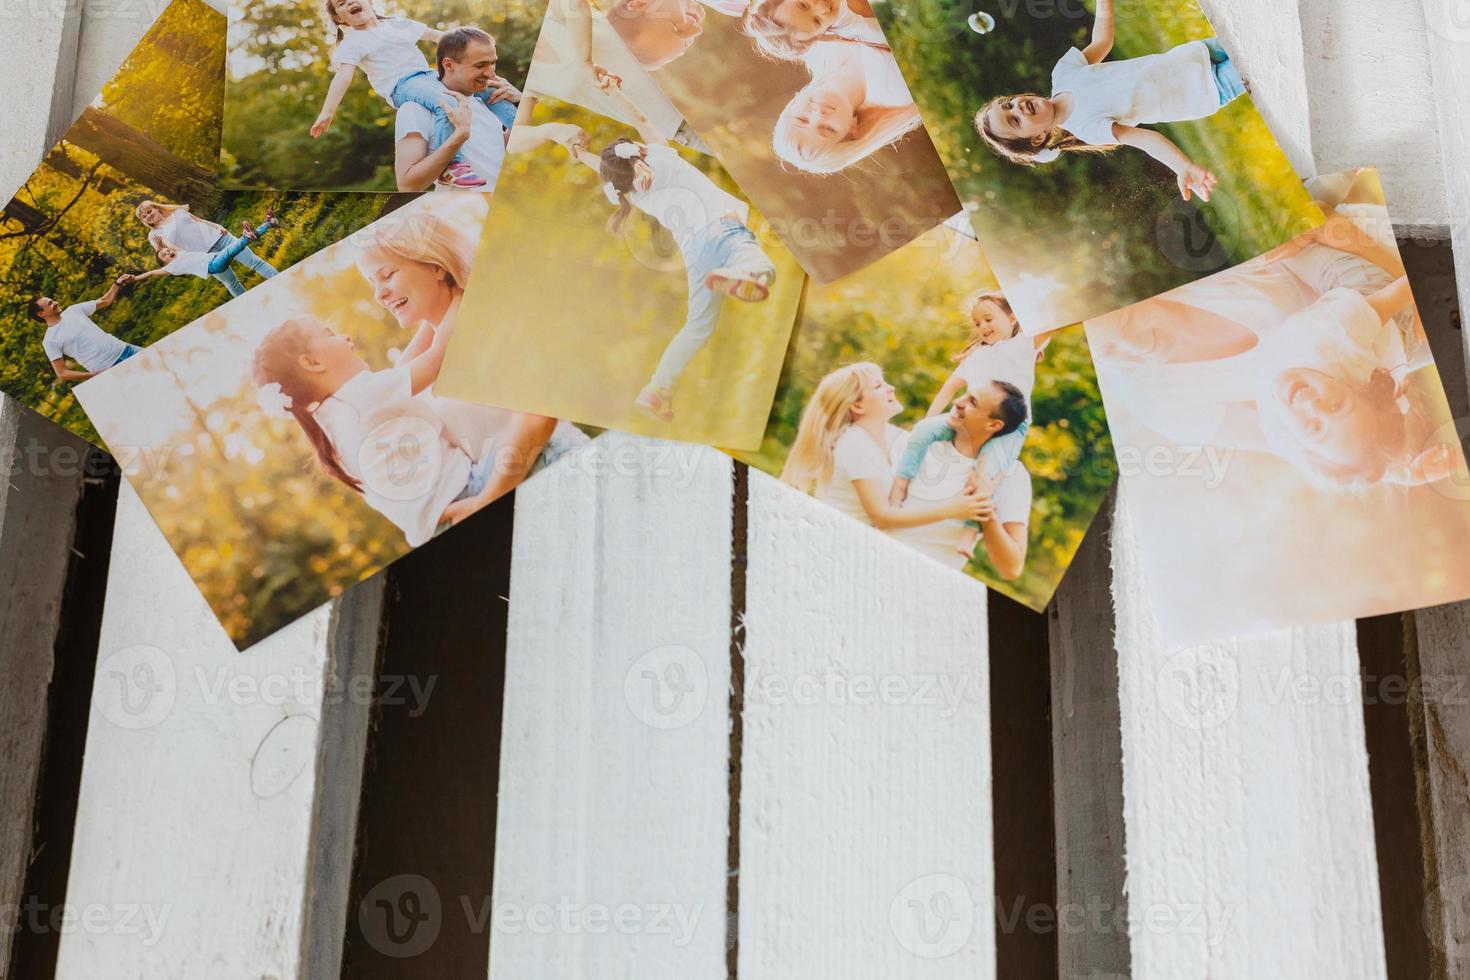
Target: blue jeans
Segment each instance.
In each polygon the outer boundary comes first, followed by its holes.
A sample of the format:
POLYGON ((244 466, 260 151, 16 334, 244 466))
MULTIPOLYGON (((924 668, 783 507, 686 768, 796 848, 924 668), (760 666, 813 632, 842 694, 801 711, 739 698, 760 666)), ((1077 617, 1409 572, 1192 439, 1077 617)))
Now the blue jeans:
MULTIPOLYGON (((591 440, 580 430, 574 428, 562 422, 524 475, 523 480, 541 471, 563 456, 586 445, 591 440)), ((456 500, 468 499, 479 495, 483 491, 496 470, 500 455, 493 451, 485 451, 480 460, 472 462, 468 481, 465 488, 456 500)))
POLYGON ((515 120, 518 108, 516 104, 506 100, 494 103, 488 101, 491 93, 487 90, 483 93, 479 93, 476 97, 481 99, 506 129, 510 131, 515 120))
POLYGON ((1213 72, 1222 107, 1230 103, 1244 94, 1246 90, 1244 82, 1228 53, 1224 49, 1218 38, 1212 38, 1202 41, 1210 51, 1213 72))
MULTIPOLYGON (((246 251, 251 243, 244 239, 231 236, 231 241, 223 248, 209 253, 211 257, 208 266, 208 270, 211 275, 216 277, 227 270, 232 261, 242 253, 246 251)), ((261 224, 256 230, 257 239, 265 234, 272 226, 267 224, 261 224)))
MULTIPOLYGON (((430 111, 434 116, 433 132, 430 140, 431 148, 441 147, 454 132, 454 125, 450 121, 446 110, 441 103, 446 102, 453 104, 454 98, 433 71, 427 69, 404 77, 396 83, 392 91, 391 100, 395 108, 400 107, 407 102, 415 103, 430 111)), ((462 154, 456 153, 452 162, 461 162, 462 154)))
MULTIPOLYGON (((247 246, 235 252, 232 256, 232 261, 237 261, 263 278, 269 279, 278 272, 272 265, 255 255, 247 246)), ((241 295, 245 289, 227 263, 218 273, 211 269, 212 276, 226 287, 232 297, 241 295)), ((230 249, 240 241, 226 230, 208 251, 212 254, 230 249)))
POLYGON ((652 384, 661 389, 671 389, 689 362, 708 340, 715 327, 723 295, 706 288, 705 278, 716 269, 731 267, 748 274, 774 274, 774 265, 761 249, 749 227, 732 218, 724 218, 695 233, 684 258, 686 267, 688 292, 686 322, 667 346, 652 377, 652 384))
POLYGON ((131 344, 126 344, 123 352, 111 366, 117 366, 135 355, 141 352, 142 348, 131 344))

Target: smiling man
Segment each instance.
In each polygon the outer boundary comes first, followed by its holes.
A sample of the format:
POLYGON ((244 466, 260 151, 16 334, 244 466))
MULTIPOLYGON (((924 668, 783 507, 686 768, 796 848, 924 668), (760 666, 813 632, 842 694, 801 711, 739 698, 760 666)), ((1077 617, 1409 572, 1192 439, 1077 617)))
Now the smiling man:
POLYGON ((470 26, 446 31, 438 43, 436 59, 438 76, 457 104, 448 108, 455 130, 440 146, 433 143, 433 115, 424 107, 407 102, 397 110, 395 141, 395 171, 399 191, 415 192, 443 185, 434 183, 458 152, 472 169, 486 180, 485 186, 472 189, 484 192, 493 191, 504 156, 506 139, 522 93, 496 72, 498 57, 495 39, 487 32, 470 26))

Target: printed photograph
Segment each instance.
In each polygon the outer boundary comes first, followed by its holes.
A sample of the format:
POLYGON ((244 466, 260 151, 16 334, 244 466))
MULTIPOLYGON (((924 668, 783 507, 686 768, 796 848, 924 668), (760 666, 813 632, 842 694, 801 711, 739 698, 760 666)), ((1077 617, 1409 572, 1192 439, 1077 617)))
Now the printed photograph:
POLYGON ((1449 404, 1409 288, 1375 171, 1363 171, 1308 182, 1327 216, 1325 224, 1257 260, 1086 325, 1119 456, 1123 500, 1136 515, 1144 570, 1164 641, 1184 643, 1273 628, 1383 614, 1470 597, 1470 561, 1462 545, 1470 531, 1470 480, 1449 404))
MULTIPOLYGON (((629 99, 622 109, 638 123, 633 127, 532 93, 512 137, 506 181, 493 200, 464 307, 471 313, 452 343, 440 390, 455 398, 516 407, 604 428, 739 449, 759 446, 806 279, 800 267, 713 157, 671 144, 629 99)), ((619 97, 618 79, 606 76, 602 83, 611 97, 619 97)))
POLYGON ((973 238, 960 217, 859 273, 824 287, 810 286, 760 452, 739 457, 795 488, 1030 607, 1041 611, 1049 602, 1117 475, 1113 451, 1085 334, 1075 328, 1037 337, 1025 334, 973 238))
POLYGON ((97 442, 97 435, 73 396, 74 385, 109 369, 178 328, 377 218, 387 200, 381 196, 218 192, 213 171, 221 117, 224 18, 199 0, 173 0, 112 78, 0 212, 0 309, 4 309, 0 389, 81 437, 97 442))
POLYGON ((585 444, 589 435, 564 421, 441 398, 435 388, 452 334, 465 318, 462 300, 488 199, 486 195, 425 195, 78 388, 79 398, 150 512, 236 645, 243 650, 453 525, 464 521, 541 469, 585 444))
POLYGON ((958 201, 868 0, 617 0, 606 8, 605 18, 692 128, 772 223, 805 270, 820 284, 857 271, 942 223, 959 209, 958 201))
POLYGON ((593 6, 590 0, 551 0, 541 28, 526 84, 526 91, 591 110, 595 113, 633 126, 636 121, 625 107, 630 100, 661 134, 674 140, 684 120, 647 71, 643 69, 613 29, 605 11, 593 6), (610 75, 618 81, 618 93, 607 91, 602 82, 610 75))
POLYGON ((220 181, 228 188, 388 192, 429 190, 434 185, 486 192, 494 187, 541 20, 542 3, 480 4, 461 0, 238 0, 230 5, 223 133, 219 156, 220 181))
POLYGON ((876 0, 875 8, 949 175, 1026 333, 1036 333, 1103 315, 1257 257, 1323 221, 1252 101, 1247 82, 1194 0, 1079 0, 1075 3, 1005 4, 978 10, 967 0, 876 0))

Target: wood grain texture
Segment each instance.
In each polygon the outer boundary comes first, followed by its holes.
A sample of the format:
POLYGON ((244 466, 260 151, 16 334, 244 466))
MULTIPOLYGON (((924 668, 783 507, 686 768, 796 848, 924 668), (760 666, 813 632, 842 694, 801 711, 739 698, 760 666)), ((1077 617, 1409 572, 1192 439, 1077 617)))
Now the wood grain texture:
POLYGON ((517 491, 510 600, 490 976, 496 978, 687 980, 725 976, 729 753, 731 460, 714 450, 609 433, 517 491))
MULTIPOLYGON (((0 400, 0 534, 0 692, 6 705, 0 712, 0 909, 18 908, 22 904, 26 872, 32 856, 33 810, 44 755, 50 685, 76 517, 75 511, 82 484, 81 463, 85 446, 77 439, 6 397, 0 400), (57 450, 68 452, 73 466, 57 466, 57 450)), ((14 919, 8 916, 0 924, 0 978, 8 977, 14 919)))
MULTIPOLYGON (((1420 778, 1420 816, 1427 847, 1424 921, 1441 976, 1457 980, 1470 977, 1470 717, 1463 694, 1470 671, 1470 602, 1418 611, 1408 626, 1413 640, 1408 657, 1417 669, 1417 691, 1409 706, 1413 730, 1422 748, 1425 766, 1420 778)), ((1470 9, 1456 0, 1420 0, 1427 33, 1434 98, 1430 100, 1437 113, 1442 171, 1459 296, 1461 343, 1467 343, 1463 330, 1463 311, 1470 308, 1470 122, 1463 108, 1470 95, 1470 9)), ((1457 395, 1463 391, 1458 378, 1446 378, 1446 387, 1457 395)), ((1464 417, 1460 419, 1463 442, 1464 417)))
POLYGON ((754 470, 750 476, 745 642, 746 673, 741 808, 739 966, 740 980, 942 978, 973 980, 996 976, 991 841, 989 694, 983 588, 754 470))
POLYGON ((1131 972, 1124 859, 1125 849, 1116 619, 1110 594, 1103 586, 1109 576, 1112 501, 1105 503, 1060 587, 1050 612, 1055 831, 1056 835, 1059 977, 1129 976, 1131 972))

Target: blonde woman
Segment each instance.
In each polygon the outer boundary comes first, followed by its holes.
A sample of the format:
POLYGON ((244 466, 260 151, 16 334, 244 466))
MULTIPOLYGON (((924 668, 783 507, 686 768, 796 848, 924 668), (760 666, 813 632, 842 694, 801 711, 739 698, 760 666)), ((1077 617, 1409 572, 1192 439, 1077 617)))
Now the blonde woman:
MULTIPOLYGON (((478 207, 467 209, 461 200, 439 206, 424 205, 404 209, 359 232, 358 270, 373 289, 374 299, 404 327, 414 329, 414 335, 397 359, 400 364, 413 363, 433 347, 440 329, 449 329, 458 310, 473 261, 479 228, 488 207, 485 198, 477 198, 478 207)), ((589 441, 586 435, 569 423, 544 417, 434 396, 431 384, 417 397, 431 399, 448 432, 471 459, 480 462, 492 454, 504 461, 485 491, 490 499, 513 488, 527 475, 589 441)))
POLYGON ((805 408, 780 479, 853 518, 886 531, 909 528, 946 521, 988 520, 995 510, 988 495, 972 488, 949 500, 920 506, 897 507, 888 503, 893 474, 891 459, 908 434, 890 422, 902 410, 892 386, 885 381, 880 367, 868 361, 837 368, 820 381, 805 408))
POLYGON ((833 174, 859 163, 884 147, 895 143, 921 126, 921 118, 891 52, 859 44, 816 44, 802 55, 813 80, 796 93, 778 117, 772 137, 773 151, 782 162, 813 174, 833 174))
MULTIPOLYGON (((156 252, 165 248, 178 252, 219 253, 236 246, 240 241, 220 224, 192 215, 187 205, 173 205, 146 199, 135 208, 135 215, 149 229, 148 240, 156 252)), ((277 274, 276 268, 256 255, 246 246, 236 250, 234 261, 255 272, 264 280, 277 274)), ((234 272, 227 265, 218 272, 212 272, 210 276, 225 286, 232 297, 241 295, 246 290, 234 272)))

